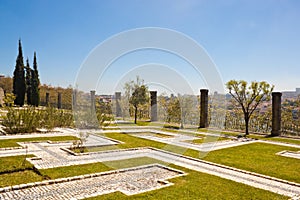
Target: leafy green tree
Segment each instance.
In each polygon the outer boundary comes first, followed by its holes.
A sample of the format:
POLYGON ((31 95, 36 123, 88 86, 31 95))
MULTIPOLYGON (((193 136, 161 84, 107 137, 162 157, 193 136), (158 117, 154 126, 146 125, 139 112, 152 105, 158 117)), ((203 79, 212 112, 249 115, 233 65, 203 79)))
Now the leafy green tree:
POLYGON ((25 94, 26 90, 25 75, 24 68, 23 57, 21 41, 20 39, 19 42, 18 55, 16 60, 16 64, 13 76, 13 92, 16 97, 15 101, 15 105, 22 106, 24 105, 25 94))
POLYGON ((265 81, 259 82, 253 82, 248 86, 247 87, 247 82, 242 80, 238 81, 234 80, 230 80, 230 81, 226 83, 226 87, 228 88, 229 92, 233 98, 234 98, 241 108, 243 112, 245 124, 245 134, 249 136, 249 121, 253 113, 261 102, 265 101, 270 100, 271 94, 273 90, 274 86, 272 86, 266 82, 265 81))
POLYGON ((168 102, 167 113, 167 122, 169 123, 174 122, 172 123, 177 123, 177 124, 181 123, 181 110, 179 98, 171 96, 168 102))
POLYGON ((32 85, 31 87, 32 82, 31 71, 32 71, 30 67, 28 58, 27 57, 26 64, 26 68, 25 66, 26 72, 26 87, 27 103, 28 105, 32 105, 32 85))
POLYGON ((149 100, 147 93, 147 87, 144 85, 137 86, 136 84, 136 86, 130 98, 130 99, 129 103, 133 105, 134 107, 134 121, 135 125, 137 122, 138 105, 142 105, 148 102, 149 100))
POLYGON ((32 97, 31 102, 32 100, 32 105, 37 106, 39 106, 40 100, 40 96, 39 87, 40 83, 39 78, 39 74, 37 68, 36 52, 34 52, 33 71, 32 69, 31 73, 31 77, 32 97))

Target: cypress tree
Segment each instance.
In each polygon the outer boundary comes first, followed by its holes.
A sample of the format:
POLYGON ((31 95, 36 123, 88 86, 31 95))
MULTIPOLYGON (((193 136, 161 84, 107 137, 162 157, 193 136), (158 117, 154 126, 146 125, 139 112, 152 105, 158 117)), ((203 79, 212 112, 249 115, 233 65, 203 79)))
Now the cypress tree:
POLYGON ((24 104, 25 94, 26 90, 25 77, 24 67, 23 58, 22 48, 21 41, 19 38, 19 44, 18 55, 16 60, 16 64, 13 76, 13 92, 16 97, 14 101, 15 105, 23 106, 24 104))
POLYGON ((26 64, 26 68, 25 66, 26 72, 26 87, 27 103, 28 105, 32 105, 32 85, 31 87, 32 82, 31 71, 32 71, 30 67, 28 58, 27 57, 26 64))
POLYGON ((34 52, 33 71, 32 69, 31 71, 31 78, 32 82, 31 80, 32 94, 32 105, 37 106, 39 106, 40 99, 39 88, 40 81, 39 80, 39 76, 38 72, 37 67, 36 52, 34 52))

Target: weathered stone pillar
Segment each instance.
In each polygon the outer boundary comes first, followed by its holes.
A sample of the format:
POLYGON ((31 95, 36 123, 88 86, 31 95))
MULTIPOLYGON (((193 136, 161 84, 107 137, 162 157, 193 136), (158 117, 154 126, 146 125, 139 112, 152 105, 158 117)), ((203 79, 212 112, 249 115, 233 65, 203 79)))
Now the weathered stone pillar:
POLYGON ((121 107, 120 103, 121 105, 121 92, 115 92, 116 107, 116 117, 122 117, 122 112, 121 107))
POLYGON ((272 128, 271 135, 274 136, 279 136, 281 132, 281 99, 282 93, 278 92, 273 92, 272 95, 272 128))
POLYGON ((48 106, 49 106, 49 92, 46 92, 46 96, 45 105, 48 106))
POLYGON ((95 90, 91 90, 90 92, 91 98, 91 110, 95 110, 95 90))
POLYGON ((199 128, 204 128, 208 127, 208 90, 206 89, 201 89, 200 92, 200 123, 199 128))
POLYGON ((72 95, 73 99, 72 97, 72 103, 73 109, 76 109, 77 103, 77 90, 75 90, 77 89, 73 90, 73 97, 72 95))
POLYGON ((58 97, 57 108, 60 109, 62 108, 62 97, 61 93, 58 93, 58 97))
POLYGON ((157 121, 157 91, 150 91, 151 105, 151 121, 157 121))

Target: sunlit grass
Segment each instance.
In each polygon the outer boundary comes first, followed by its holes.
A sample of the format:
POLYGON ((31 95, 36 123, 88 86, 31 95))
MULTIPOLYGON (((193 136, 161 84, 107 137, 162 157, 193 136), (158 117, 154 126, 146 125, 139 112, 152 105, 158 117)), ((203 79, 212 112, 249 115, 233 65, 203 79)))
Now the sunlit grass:
POLYGON ((34 134, 32 138, 28 138, 12 139, 8 139, 0 140, 0 148, 15 147, 21 146, 16 143, 18 142, 26 142, 43 141, 49 141, 47 140, 54 141, 65 141, 78 140, 78 138, 73 136, 64 136, 46 137, 34 137, 34 134))

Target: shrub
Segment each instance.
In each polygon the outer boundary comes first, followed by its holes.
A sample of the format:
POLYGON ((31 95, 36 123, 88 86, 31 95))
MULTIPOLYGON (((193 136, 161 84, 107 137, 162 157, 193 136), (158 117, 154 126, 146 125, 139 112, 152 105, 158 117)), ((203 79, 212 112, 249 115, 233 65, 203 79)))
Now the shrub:
POLYGON ((45 129, 50 130, 56 127, 68 127, 73 126, 73 116, 71 112, 67 112, 63 110, 59 110, 55 108, 48 107, 45 109, 40 109, 33 107, 28 107, 26 108, 8 108, 8 113, 3 118, 2 125, 5 126, 4 130, 7 134, 26 133, 36 132, 38 128, 47 128, 45 129))

